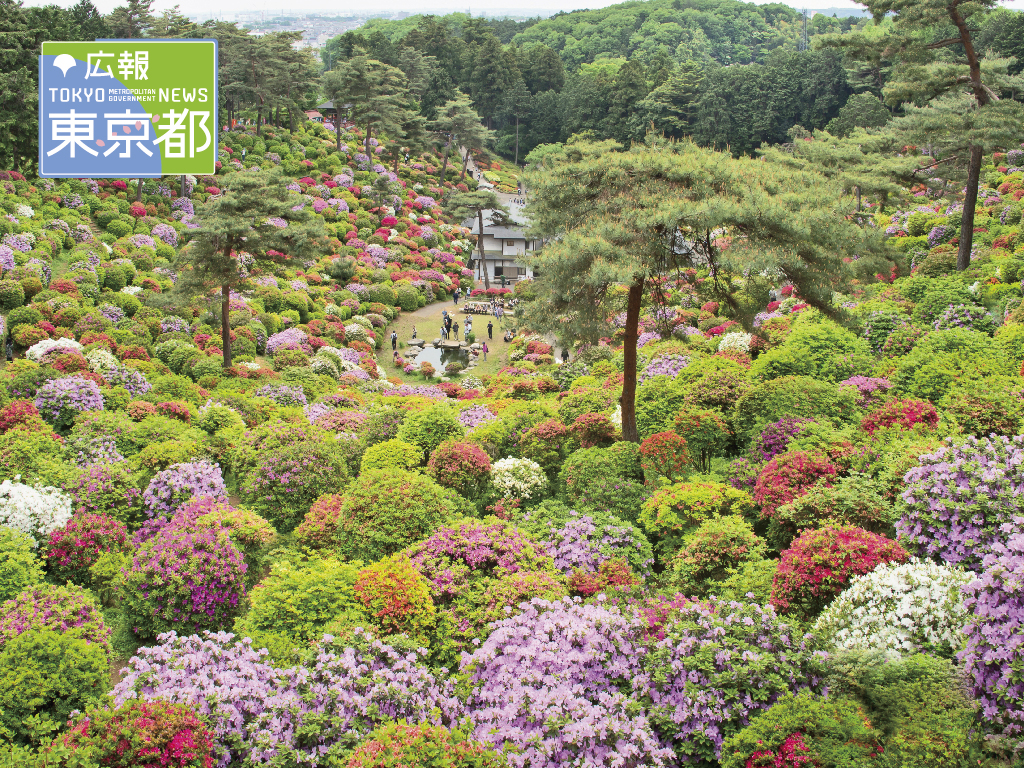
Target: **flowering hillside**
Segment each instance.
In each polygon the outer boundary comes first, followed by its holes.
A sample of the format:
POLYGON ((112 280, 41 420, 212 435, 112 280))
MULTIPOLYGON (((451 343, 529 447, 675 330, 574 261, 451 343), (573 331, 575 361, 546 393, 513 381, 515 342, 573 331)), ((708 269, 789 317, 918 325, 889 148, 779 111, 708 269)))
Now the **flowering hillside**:
MULTIPOLYGON (((442 214, 439 155, 402 158, 379 141, 312 125, 297 132, 226 133, 216 176, 143 181, 140 203, 135 180, 44 180, 0 171, 0 325, 12 356, 0 374, 0 754, 22 764, 221 766, 511 766, 522 768, 1013 765, 1024 744, 1020 585, 1024 575, 1024 330, 1023 151, 986 158, 970 268, 956 272, 957 204, 922 191, 911 206, 871 212, 897 254, 895 270, 832 299, 838 322, 808 305, 789 282, 751 274, 724 281, 697 267, 665 278, 639 320, 635 443, 621 439, 625 314, 610 316, 610 335, 556 363, 555 340, 520 328, 492 373, 446 375, 388 357, 387 338, 409 314, 476 286, 468 264, 474 242, 442 214), (297 265, 277 249, 235 250, 223 332, 219 290, 196 289, 190 256, 216 208, 250 175, 274 169, 290 206, 252 226, 288 230, 299 213, 323 234, 319 255, 297 265)), ((505 300, 535 301, 536 286, 522 281, 505 300)))

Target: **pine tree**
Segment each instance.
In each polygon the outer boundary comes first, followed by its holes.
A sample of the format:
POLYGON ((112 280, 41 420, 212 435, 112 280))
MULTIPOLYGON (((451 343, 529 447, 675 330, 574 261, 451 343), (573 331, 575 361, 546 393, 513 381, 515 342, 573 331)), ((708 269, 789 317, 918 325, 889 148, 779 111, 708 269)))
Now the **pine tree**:
POLYGON ((153 24, 152 7, 154 0, 128 0, 127 5, 116 7, 107 18, 106 21, 114 37, 130 39, 145 37, 147 32, 153 24))
POLYGON ((967 168, 957 267, 961 271, 969 266, 975 212, 983 157, 993 138, 1004 139, 1012 133, 1011 125, 1024 117, 1020 105, 1000 98, 1003 91, 1024 86, 1024 81, 1007 74, 1008 61, 985 62, 975 43, 976 26, 998 5, 996 0, 862 0, 878 24, 891 19, 891 25, 882 37, 860 33, 832 39, 827 43, 845 49, 848 56, 874 61, 880 58, 879 50, 896 63, 883 89, 886 102, 893 106, 941 101, 934 111, 917 111, 905 128, 930 142, 960 146, 965 154, 960 159, 967 168), (932 30, 949 30, 952 36, 936 40, 932 30), (958 94, 970 95, 968 100, 951 98, 958 94))
POLYGON ((652 91, 638 106, 634 120, 636 133, 642 135, 650 126, 658 133, 675 138, 681 138, 692 133, 692 128, 695 118, 696 104, 700 97, 704 76, 702 67, 691 59, 681 63, 672 71, 667 80, 652 91))
POLYGON ((180 275, 175 288, 183 294, 208 296, 215 289, 220 288, 223 361, 224 368, 231 365, 229 310, 230 292, 248 285, 247 273, 241 269, 236 255, 246 251, 258 262, 293 265, 321 256, 326 246, 326 236, 321 220, 305 208, 294 210, 296 198, 285 188, 292 180, 276 168, 271 171, 245 171, 229 174, 222 183, 223 194, 203 206, 195 217, 200 227, 192 232, 192 239, 179 255, 176 265, 180 275))
MULTIPOLYGON (((407 106, 407 80, 401 70, 371 58, 365 50, 357 49, 355 55, 346 61, 341 62, 323 78, 323 89, 339 110, 343 102, 352 104, 350 115, 352 120, 365 126, 364 148, 369 152, 369 142, 375 126, 384 133, 398 128, 407 106)), ((336 139, 340 150, 340 117, 336 122, 336 139)))
POLYGON ((440 184, 444 183, 452 144, 466 147, 468 159, 469 149, 482 149, 493 140, 493 133, 483 126, 479 115, 472 106, 468 96, 460 94, 454 99, 447 102, 438 109, 436 119, 429 124, 430 130, 444 138, 445 144, 442 167, 440 175, 440 184))
POLYGON ((638 323, 642 306, 660 282, 695 262, 706 268, 725 301, 736 302, 728 286, 734 276, 776 273, 793 283, 802 299, 833 317, 840 313, 832 304, 833 291, 842 290, 854 276, 867 277, 880 270, 885 239, 876 229, 859 227, 851 217, 854 201, 841 188, 821 175, 699 148, 689 142, 673 144, 660 141, 625 152, 608 152, 585 145, 567 146, 561 163, 554 154, 529 174, 531 233, 547 238, 546 248, 527 257, 540 276, 536 281, 539 298, 527 306, 526 326, 593 343, 611 333, 609 318, 622 308, 621 300, 625 292, 624 382, 621 400, 623 436, 628 440, 638 440, 634 404, 636 390, 638 323))

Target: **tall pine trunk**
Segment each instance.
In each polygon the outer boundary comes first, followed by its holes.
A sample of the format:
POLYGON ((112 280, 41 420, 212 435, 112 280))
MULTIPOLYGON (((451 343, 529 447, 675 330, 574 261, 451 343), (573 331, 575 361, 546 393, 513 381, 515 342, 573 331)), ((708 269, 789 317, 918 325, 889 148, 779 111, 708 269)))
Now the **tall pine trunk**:
POLYGON ((466 174, 470 157, 470 153, 468 148, 466 148, 466 154, 464 158, 463 163, 460 179, 460 183, 464 181, 466 174))
POLYGON ((490 289, 489 279, 485 257, 483 242, 484 242, 484 233, 482 209, 478 209, 478 224, 480 233, 478 239, 478 249, 480 254, 481 264, 486 289, 490 289))
POLYGON ((515 157, 514 164, 518 165, 519 134, 519 117, 517 114, 516 121, 516 128, 515 151, 515 157))
POLYGON ((232 364, 230 338, 229 315, 230 288, 228 284, 222 284, 221 290, 222 294, 221 321, 222 319, 222 338, 223 368, 229 368, 232 364))
POLYGON ((340 114, 338 110, 336 110, 335 119, 336 145, 337 150, 340 154, 341 150, 341 125, 340 114))
POLYGON ((972 247, 975 212, 977 201, 981 167, 983 160, 983 148, 978 145, 972 145, 970 149, 970 157, 964 203, 961 219, 961 223, 957 261, 957 269, 961 271, 965 270, 969 267, 972 247))
POLYGON ((638 326, 645 278, 640 277, 629 287, 623 348, 624 358, 624 377, 621 399, 622 433, 624 441, 639 442, 639 438, 636 424, 635 399, 637 384, 637 358, 638 326))

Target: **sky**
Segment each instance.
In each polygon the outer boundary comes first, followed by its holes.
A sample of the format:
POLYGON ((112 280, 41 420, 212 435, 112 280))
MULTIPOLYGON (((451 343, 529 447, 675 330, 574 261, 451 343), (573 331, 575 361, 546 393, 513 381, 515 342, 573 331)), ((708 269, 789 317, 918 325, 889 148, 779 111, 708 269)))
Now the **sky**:
MULTIPOLYGON (((475 0, 407 0, 352 0, 342 8, 333 0, 301 0, 289 3, 281 0, 180 0, 158 0, 153 6, 158 13, 177 4, 186 15, 201 14, 205 17, 212 12, 231 15, 240 11, 264 11, 277 14, 284 10, 289 13, 300 11, 354 15, 387 12, 430 13, 440 14, 457 11, 494 16, 548 16, 559 11, 567 11, 585 8, 598 8, 613 4, 620 0, 475 0)), ((790 2, 793 8, 849 7, 863 8, 850 0, 807 0, 807 2, 790 2)), ((124 0, 92 0, 102 13, 109 13, 115 6, 124 4, 124 0)), ((54 3, 66 7, 73 5, 75 0, 25 0, 25 5, 44 5, 54 3)), ((1011 0, 1001 5, 1024 11, 1024 0, 1011 0)))

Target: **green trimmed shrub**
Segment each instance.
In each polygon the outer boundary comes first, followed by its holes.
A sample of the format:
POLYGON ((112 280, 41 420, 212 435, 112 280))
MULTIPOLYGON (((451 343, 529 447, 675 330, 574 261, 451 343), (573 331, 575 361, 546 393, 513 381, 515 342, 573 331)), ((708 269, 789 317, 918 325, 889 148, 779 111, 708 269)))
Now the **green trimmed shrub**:
POLYGON ((414 766, 418 768, 505 768, 508 764, 505 758, 482 743, 469 740, 468 736, 457 730, 448 731, 445 727, 426 724, 411 725, 402 720, 383 726, 372 732, 355 751, 347 764, 346 768, 387 768, 398 765, 414 766))
POLYGON ((752 516, 754 509, 753 501, 747 493, 720 483, 699 481, 689 482, 684 481, 660 488, 643 504, 639 517, 639 523, 655 541, 655 548, 664 559, 671 556, 684 546, 688 537, 709 520, 728 515, 752 516))
POLYGON ((0 526, 0 604, 15 597, 26 589, 43 582, 43 571, 35 550, 35 543, 31 537, 22 532, 6 526, 0 526))
POLYGON ((786 417, 828 418, 834 422, 855 423, 859 416, 854 387, 837 388, 835 385, 804 376, 783 376, 759 384, 743 395, 737 403, 735 421, 737 436, 746 441, 756 437, 766 424, 778 421, 786 417))
POLYGON ((403 441, 399 439, 393 439, 368 447, 364 453, 361 461, 360 472, 371 470, 397 470, 410 471, 414 470, 421 464, 423 453, 420 447, 403 441))
POLYGON ((345 492, 341 513, 337 521, 335 539, 338 551, 346 559, 372 562, 394 554, 409 545, 426 537, 439 526, 459 515, 470 511, 469 503, 424 475, 397 470, 370 470, 361 474, 345 492))
POLYGON ((101 645, 71 634, 64 634, 48 629, 30 629, 5 643, 0 653, 0 737, 22 743, 28 739, 28 718, 35 715, 56 726, 66 723, 72 711, 84 709, 99 701, 108 688, 110 671, 106 651, 101 645))
POLYGON ((356 598, 381 636, 404 634, 418 646, 429 648, 437 620, 436 612, 431 596, 430 586, 405 555, 399 553, 360 570, 353 588, 356 598))
POLYGON ((461 439, 466 432, 457 417, 457 411, 446 404, 442 403, 407 416, 399 427, 396 435, 399 440, 416 445, 423 451, 424 458, 433 452, 444 441, 461 439))
POLYGON ((767 547, 763 539, 756 535, 751 525, 738 515, 728 515, 707 520, 695 531, 684 538, 682 546, 672 559, 670 565, 673 580, 685 594, 703 596, 717 593, 716 587, 746 562, 763 560, 767 547))
POLYGON ((367 618, 353 590, 361 566, 361 562, 344 563, 334 558, 314 558, 302 563, 278 562, 273 565, 270 574, 251 592, 249 612, 235 622, 235 634, 252 638, 256 647, 266 647, 274 658, 283 663, 294 663, 293 651, 303 650, 319 639, 328 623, 339 616, 348 615, 363 620, 367 618))
POLYGON ((746 768, 750 766, 784 766, 811 765, 821 768, 867 768, 878 764, 874 758, 879 750, 876 733, 865 720, 863 711, 854 702, 838 698, 824 698, 807 691, 794 695, 786 693, 769 709, 756 715, 744 729, 727 738, 722 747, 721 768, 746 768))

